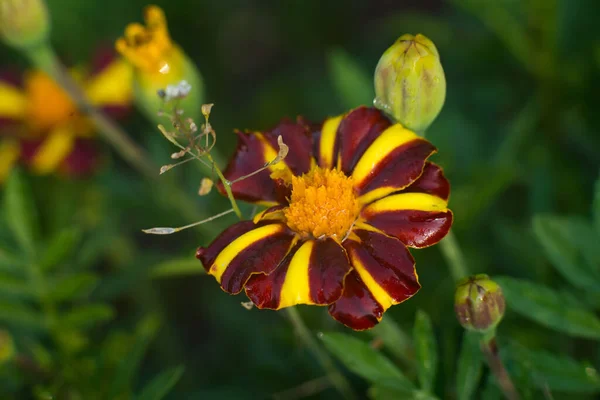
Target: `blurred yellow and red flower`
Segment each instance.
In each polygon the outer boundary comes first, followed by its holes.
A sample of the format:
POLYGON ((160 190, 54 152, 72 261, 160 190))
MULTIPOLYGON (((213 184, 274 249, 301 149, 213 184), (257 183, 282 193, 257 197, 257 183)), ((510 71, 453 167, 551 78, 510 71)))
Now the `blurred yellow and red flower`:
MULTIPOLYGON (((72 175, 80 175, 90 173, 98 163, 99 157, 97 145, 94 140, 95 132, 93 124, 71 99, 63 89, 41 70, 29 70, 21 76, 0 76, 0 183, 5 179, 14 165, 21 163, 34 172, 40 174, 48 174, 56 171, 72 175)), ((90 69, 76 68, 71 70, 72 76, 81 86, 91 103, 115 117, 123 116, 130 108, 132 100, 131 67, 123 61, 105 52, 100 53, 90 69)))
POLYGON ((355 330, 369 329, 379 322, 388 308, 413 296, 420 288, 414 260, 407 247, 422 248, 435 244, 447 234, 452 223, 452 213, 447 207, 450 187, 440 167, 426 160, 437 150, 432 144, 399 124, 394 124, 378 109, 361 107, 344 115, 327 119, 321 124, 312 124, 299 117, 296 122, 285 120, 268 132, 237 132, 240 143, 224 174, 231 181, 258 170, 277 155, 277 138, 280 134, 291 150, 284 161, 248 178, 234 183, 232 189, 235 198, 269 207, 250 221, 243 221, 230 226, 208 246, 198 248, 197 255, 210 275, 215 277, 224 291, 235 295, 243 290, 258 308, 278 309, 299 304, 327 306, 332 317, 355 330))

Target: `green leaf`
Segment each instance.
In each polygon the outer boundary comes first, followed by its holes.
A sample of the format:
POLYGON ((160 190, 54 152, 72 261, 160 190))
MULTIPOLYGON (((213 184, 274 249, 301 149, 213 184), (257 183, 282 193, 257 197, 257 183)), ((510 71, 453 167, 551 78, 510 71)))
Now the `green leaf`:
POLYGON ((534 232, 556 270, 568 281, 576 287, 596 292, 600 292, 600 253, 600 248, 597 244, 600 239, 590 224, 581 218, 571 217, 570 218, 544 215, 536 215, 533 220, 534 232))
POLYGON ((48 296, 56 302, 59 302, 68 300, 86 295, 95 287, 98 282, 98 278, 95 274, 87 272, 80 273, 76 273, 65 278, 54 284, 52 289, 49 291, 48 296))
POLYGON ((407 400, 437 400, 437 397, 429 393, 418 390, 410 390, 383 384, 377 384, 369 389, 368 394, 369 398, 375 400, 400 400, 398 399, 407 400))
POLYGON ((7 323, 13 323, 25 327, 41 330, 45 328, 44 318, 34 309, 26 305, 14 302, 0 302, 0 321, 7 323))
POLYGON ((407 362, 412 362, 414 355, 414 351, 410 337, 400 328, 394 320, 389 317, 384 319, 372 329, 368 331, 373 336, 382 340, 387 350, 391 352, 397 358, 407 362))
POLYGON ((477 387, 482 375, 483 369, 483 360, 479 345, 480 334, 473 332, 465 331, 463 338, 460 355, 458 361, 456 383, 458 400, 467 400, 471 399, 477 387))
POLYGON ((201 263, 194 257, 190 256, 191 257, 176 258, 162 262, 155 266, 151 271, 151 276, 155 278, 164 278, 190 275, 207 274, 201 263))
POLYGON ((388 381, 393 381, 408 389, 414 389, 414 386, 390 360, 367 344, 358 339, 348 335, 340 333, 330 333, 326 334, 322 334, 321 338, 328 350, 332 353, 350 370, 360 376, 373 383, 388 381))
POLYGON ((154 315, 150 315, 140 322, 136 328, 135 336, 135 340, 128 353, 123 356, 121 361, 117 367, 115 376, 117 377, 111 385, 109 398, 115 398, 118 393, 120 393, 130 385, 149 344, 156 334, 160 325, 160 319, 154 315))
POLYGON ((77 307, 63 315, 59 322, 69 327, 76 329, 92 328, 95 325, 111 319, 114 314, 112 308, 105 304, 89 304, 77 307))
POLYGON ((415 344, 415 349, 417 361, 417 370, 419 382, 422 390, 427 392, 431 392, 434 384, 436 373, 438 360, 437 345, 435 336, 430 318, 424 311, 417 310, 413 334, 413 340, 415 344))
POLYGON ((515 311, 523 316, 555 330, 579 337, 600 339, 600 320, 591 312, 582 307, 582 303, 570 298, 545 286, 526 281, 508 277, 496 277, 495 281, 501 286, 507 302, 509 311, 515 311))
POLYGON ((31 254, 34 252, 38 228, 37 211, 36 207, 34 203, 32 191, 22 172, 18 170, 14 170, 7 181, 5 191, 5 217, 8 225, 21 248, 31 254))
POLYGON ((506 349, 508 356, 515 361, 523 368, 523 372, 530 375, 531 381, 537 387, 541 389, 547 389, 564 392, 577 393, 596 393, 600 392, 600 377, 597 370, 590 363, 583 363, 566 356, 555 354, 541 350, 534 350, 512 341, 506 349))
POLYGON ((595 184, 594 198, 592 208, 592 212, 593 214, 595 227, 597 235, 600 236, 600 175, 595 184))
POLYGON ((0 272, 0 293, 5 295, 14 296, 20 298, 28 298, 35 297, 36 293, 34 291, 32 287, 26 280, 11 273, 0 272))
POLYGON ((40 266, 43 271, 48 271, 64 262, 71 255, 81 236, 81 231, 76 228, 69 228, 61 231, 52 238, 45 249, 45 250, 41 257, 40 266))
POLYGON ((152 379, 145 387, 139 396, 137 396, 137 400, 162 400, 179 380, 183 374, 184 370, 183 366, 177 366, 179 367, 172 368, 162 372, 152 379))
POLYGON ((336 90, 340 97, 345 109, 350 109, 362 105, 371 105, 374 99, 373 78, 359 66, 355 59, 350 56, 344 49, 334 49, 328 55, 329 74, 336 90))

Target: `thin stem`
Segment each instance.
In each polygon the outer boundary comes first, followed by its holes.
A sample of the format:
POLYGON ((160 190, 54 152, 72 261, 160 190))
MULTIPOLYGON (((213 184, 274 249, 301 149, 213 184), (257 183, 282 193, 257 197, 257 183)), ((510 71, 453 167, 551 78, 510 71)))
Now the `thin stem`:
POLYGON ((357 398, 349 383, 341 373, 336 368, 332 359, 327 352, 323 350, 305 324, 300 315, 296 307, 288 307, 286 310, 291 323, 293 326, 297 334, 317 359, 325 371, 331 383, 342 395, 346 399, 355 399, 357 398))
POLYGON ((231 188, 230 182, 225 178, 222 172, 210 154, 210 153, 205 154, 213 166, 214 169, 222 183, 229 199, 231 203, 233 209, 239 219, 242 219, 242 214, 233 195, 231 188))
POLYGON ((450 230, 444 239, 440 243, 440 247, 443 255, 449 267, 452 277, 455 282, 468 275, 469 273, 462 251, 454 234, 453 230, 450 230))
POLYGON ((52 48, 48 45, 43 45, 38 48, 32 49, 26 53, 34 65, 50 75, 67 93, 84 113, 86 113, 96 126, 100 133, 117 151, 122 157, 143 174, 149 177, 156 178, 157 174, 155 172, 157 169, 147 157, 143 150, 115 123, 102 112, 92 105, 88 100, 84 92, 71 77, 57 57, 52 48))
POLYGON ((491 371, 495 377, 498 384, 507 399, 512 400, 519 400, 520 397, 508 373, 505 368, 503 363, 499 356, 498 348, 495 336, 494 334, 490 339, 484 338, 481 342, 481 348, 489 366, 491 371))

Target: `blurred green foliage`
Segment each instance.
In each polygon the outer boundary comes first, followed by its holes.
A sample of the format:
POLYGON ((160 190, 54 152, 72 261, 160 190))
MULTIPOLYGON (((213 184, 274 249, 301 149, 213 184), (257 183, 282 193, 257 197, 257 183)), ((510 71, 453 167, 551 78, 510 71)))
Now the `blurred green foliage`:
MULTIPOLYGON (((600 137, 599 133, 600 33, 596 26, 600 2, 593 0, 485 0, 371 1, 164 1, 156 1, 167 13, 171 34, 197 65, 205 79, 207 100, 216 104, 210 120, 219 137, 218 150, 226 156, 233 152, 233 128, 267 129, 283 117, 301 115, 317 120, 372 101, 371 76, 380 54, 402 33, 424 33, 437 44, 449 87, 445 107, 426 135, 440 149, 435 158, 451 181, 455 232, 470 271, 497 276, 507 298, 507 314, 498 329, 501 355, 523 398, 590 399, 599 395, 600 279, 600 137)), ((110 158, 96 176, 80 180, 31 176, 16 170, 2 189, 0 228, 0 328, 10 333, 15 345, 14 358, 0 366, 0 397, 50 399, 185 399, 338 398, 328 382, 317 384, 325 373, 297 339, 282 313, 243 309, 244 298, 225 295, 193 258, 195 248, 210 241, 235 218, 227 217, 169 237, 144 236, 139 229, 155 226, 180 226, 222 211, 227 203, 215 192, 199 199, 196 194, 202 173, 188 163, 149 183, 106 148, 110 158), (188 197, 170 189, 175 186, 185 191, 188 197)), ((463 333, 452 312, 454 284, 438 246, 415 253, 422 289, 415 298, 386 312, 388 322, 367 333, 348 332, 317 307, 300 307, 313 332, 325 331, 321 339, 350 377, 355 392, 376 399, 421 398, 502 398, 495 381, 484 366, 473 335, 463 333)), ((111 46, 129 21, 139 21, 144 1, 47 0, 53 21, 52 41, 63 58, 72 63, 87 63, 97 47, 111 46)), ((123 125, 161 166, 173 151, 152 125, 136 113, 123 125)), ((0 48, 2 68, 26 69, 26 61, 8 47, 0 48)))

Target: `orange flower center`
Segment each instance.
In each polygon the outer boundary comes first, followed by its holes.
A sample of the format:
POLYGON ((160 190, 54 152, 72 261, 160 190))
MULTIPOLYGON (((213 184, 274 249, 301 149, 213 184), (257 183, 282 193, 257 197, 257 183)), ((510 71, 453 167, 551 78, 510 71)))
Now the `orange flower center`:
POLYGON ((326 236, 331 237, 339 241, 343 240, 358 216, 360 208, 353 186, 353 180, 337 169, 325 169, 318 167, 314 167, 305 175, 292 177, 292 192, 289 206, 284 211, 288 226, 293 230, 305 236, 311 236, 315 238, 326 236))
POLYGON ((47 74, 36 70, 27 75, 25 84, 25 88, 28 99, 28 121, 32 126, 33 130, 37 133, 51 129, 74 118, 77 111, 76 106, 63 89, 56 84, 47 74))

